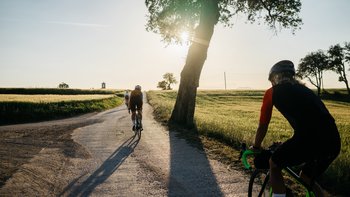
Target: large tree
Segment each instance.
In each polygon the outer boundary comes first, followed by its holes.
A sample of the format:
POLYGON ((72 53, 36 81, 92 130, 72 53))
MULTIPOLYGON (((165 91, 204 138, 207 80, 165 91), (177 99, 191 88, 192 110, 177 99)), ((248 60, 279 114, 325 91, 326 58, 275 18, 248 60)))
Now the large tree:
POLYGON ((314 85, 317 89, 318 95, 322 94, 321 93, 321 88, 323 84, 323 71, 329 68, 328 63, 328 58, 326 54, 321 50, 318 50, 320 51, 310 53, 300 60, 297 71, 297 75, 301 78, 307 78, 312 85, 314 85))
POLYGON ((338 44, 330 47, 328 51, 329 59, 330 69, 334 71, 338 74, 339 74, 339 81, 344 82, 346 86, 349 96, 350 94, 350 90, 346 73, 346 69, 345 65, 347 64, 350 65, 350 43, 345 43, 345 45, 346 46, 342 47, 338 44))
POLYGON ((191 42, 184 67, 182 71, 178 93, 175 105, 171 116, 170 121, 190 127, 194 127, 194 117, 196 97, 201 71, 207 56, 208 49, 214 30, 215 25, 219 22, 229 26, 233 25, 230 19, 234 16, 239 14, 243 14, 247 16, 247 20, 251 22, 262 21, 275 30, 279 28, 291 28, 293 32, 301 26, 302 20, 298 15, 301 8, 300 0, 145 0, 149 13, 146 29, 160 34, 165 42, 181 42, 181 38, 182 32, 190 32, 191 42))

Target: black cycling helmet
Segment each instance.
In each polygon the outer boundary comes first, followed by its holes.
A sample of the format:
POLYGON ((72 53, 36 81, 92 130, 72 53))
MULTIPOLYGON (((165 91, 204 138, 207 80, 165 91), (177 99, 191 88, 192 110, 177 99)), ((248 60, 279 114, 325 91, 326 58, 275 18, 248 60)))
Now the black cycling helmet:
POLYGON ((289 72, 290 73, 294 76, 295 74, 295 70, 293 62, 292 62, 288 60, 282 60, 273 65, 271 69, 270 68, 269 77, 268 79, 271 81, 273 75, 277 73, 289 72))
POLYGON ((136 85, 135 88, 135 90, 141 90, 141 86, 140 85, 136 85))

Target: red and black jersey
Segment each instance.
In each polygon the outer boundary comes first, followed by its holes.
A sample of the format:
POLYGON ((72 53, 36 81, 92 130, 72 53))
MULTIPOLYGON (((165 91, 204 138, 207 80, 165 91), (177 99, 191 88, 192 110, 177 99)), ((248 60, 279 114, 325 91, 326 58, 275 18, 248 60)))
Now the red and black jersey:
POLYGON ((273 106, 275 106, 289 122, 295 131, 295 135, 303 135, 314 136, 315 132, 319 135, 323 132, 324 128, 331 124, 334 124, 334 120, 327 109, 324 104, 318 96, 314 94, 311 90, 303 85, 299 84, 283 83, 274 86, 266 91, 264 96, 263 103, 262 107, 261 107, 260 124, 269 124, 271 117, 273 106))
POLYGON ((328 111, 321 99, 305 86, 300 84, 293 84, 286 82, 274 86, 266 91, 263 99, 263 103, 261 108, 260 123, 262 125, 268 126, 272 114, 273 106, 275 106, 288 121, 294 130, 294 135, 277 148, 271 157, 272 161, 281 168, 288 166, 293 166, 306 163, 301 170, 309 177, 317 177, 323 173, 340 152, 341 143, 340 138, 334 119, 328 111))

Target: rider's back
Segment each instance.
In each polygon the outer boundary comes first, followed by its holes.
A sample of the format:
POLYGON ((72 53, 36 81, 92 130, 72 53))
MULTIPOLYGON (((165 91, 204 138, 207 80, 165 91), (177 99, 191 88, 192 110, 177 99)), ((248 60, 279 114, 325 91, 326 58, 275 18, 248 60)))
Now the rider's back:
POLYGON ((133 90, 130 94, 130 103, 139 103, 141 102, 142 104, 142 100, 143 98, 142 93, 141 91, 136 89, 137 90, 133 90))
POLYGON ((273 87, 273 102, 276 107, 287 119, 295 130, 298 131, 302 130, 305 132, 311 132, 315 129, 319 129, 326 125, 331 124, 335 121, 319 97, 316 95, 309 89, 303 85, 299 84, 282 83, 277 85, 273 87))

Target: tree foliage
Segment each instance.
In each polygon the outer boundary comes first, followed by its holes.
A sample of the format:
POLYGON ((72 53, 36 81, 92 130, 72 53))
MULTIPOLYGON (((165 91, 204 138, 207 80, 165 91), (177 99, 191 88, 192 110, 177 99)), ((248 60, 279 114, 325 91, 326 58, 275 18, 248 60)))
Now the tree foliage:
POLYGON ((159 81, 157 87, 158 88, 163 89, 161 90, 166 90, 167 89, 167 85, 165 80, 161 81, 159 81))
POLYGON ((163 90, 172 90, 171 86, 172 84, 176 84, 177 82, 176 78, 174 77, 173 73, 165 73, 163 76, 163 81, 158 82, 158 84, 157 88, 161 88, 163 90))
POLYGON ((65 89, 69 88, 69 85, 63 82, 59 84, 58 87, 59 88, 65 89))
POLYGON ((318 91, 318 95, 322 94, 321 93, 321 88, 323 84, 323 72, 329 67, 328 64, 328 58, 326 54, 321 50, 318 50, 320 51, 310 53, 300 60, 300 62, 298 66, 297 75, 301 78, 307 78, 311 84, 315 86, 316 87, 318 91))
MULTIPOLYGON (((257 22, 267 24, 271 29, 276 30, 284 28, 290 28, 293 33, 300 28, 302 21, 298 14, 299 14, 301 8, 301 4, 300 0, 209 0, 210 1, 215 1, 218 6, 218 16, 217 21, 227 26, 233 26, 234 24, 232 18, 241 14, 246 16, 246 20, 252 23, 257 22)), ((149 12, 146 30, 155 32, 161 35, 164 41, 168 43, 173 42, 178 43, 182 43, 181 36, 182 32, 188 32, 193 36, 200 20, 203 4, 206 4, 208 0, 146 0, 145 2, 149 12)))
POLYGON ((335 45, 330 47, 328 51, 330 69, 336 72, 339 76, 339 81, 345 83, 348 93, 350 95, 350 91, 346 73, 346 65, 348 65, 349 67, 350 61, 350 43, 345 43, 343 48, 339 43, 335 45))
POLYGON ((301 59, 297 73, 300 78, 307 78, 311 84, 318 88, 318 94, 320 94, 320 90, 323 85, 323 71, 328 70, 333 71, 339 75, 339 81, 345 83, 349 96, 350 92, 346 71, 347 71, 346 66, 350 66, 350 43, 345 42, 343 47, 339 44, 334 45, 329 47, 328 51, 325 52, 319 49, 317 52, 312 52, 307 55, 301 59))

